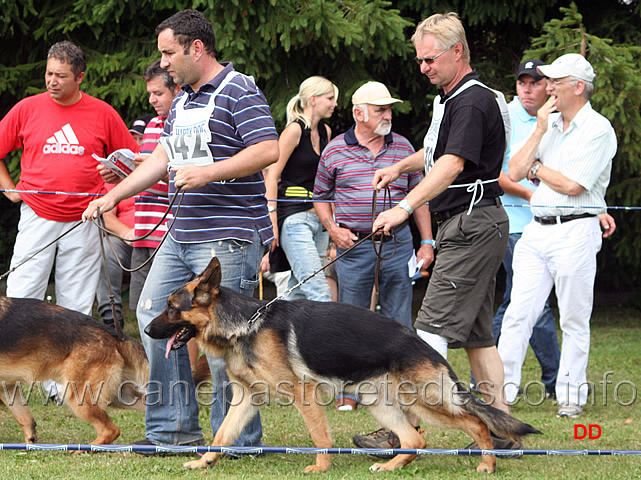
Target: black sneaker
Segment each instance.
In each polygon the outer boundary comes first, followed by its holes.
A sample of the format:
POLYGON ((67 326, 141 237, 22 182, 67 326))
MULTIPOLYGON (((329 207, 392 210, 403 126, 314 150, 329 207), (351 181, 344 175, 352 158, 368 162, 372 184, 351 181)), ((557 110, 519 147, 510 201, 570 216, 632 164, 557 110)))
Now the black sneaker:
MULTIPOLYGON (((383 428, 365 435, 355 435, 353 438, 353 443, 359 448, 395 449, 401 448, 400 440, 396 434, 392 431, 383 428)), ((386 454, 372 454, 373 456, 384 459, 391 459, 396 455, 386 454)))
MULTIPOLYGON (((521 453, 516 451, 524 449, 521 442, 515 442, 505 439, 497 437, 493 432, 490 432, 493 444, 493 449, 508 450, 517 450, 513 453, 509 453, 497 454, 496 457, 506 459, 520 458, 524 455, 521 453)), ((466 446, 465 449, 474 450, 478 450, 480 449, 476 442, 472 442, 472 443, 466 446)))

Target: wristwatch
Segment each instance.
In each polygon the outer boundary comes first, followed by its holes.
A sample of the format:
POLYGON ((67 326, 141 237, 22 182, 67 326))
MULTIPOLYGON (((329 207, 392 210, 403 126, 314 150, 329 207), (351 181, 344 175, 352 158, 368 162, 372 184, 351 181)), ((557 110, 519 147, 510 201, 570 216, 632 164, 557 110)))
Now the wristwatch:
POLYGON ((535 162, 534 162, 530 169, 530 175, 532 178, 536 178, 536 173, 537 175, 538 169, 543 165, 539 162, 537 161, 535 162))

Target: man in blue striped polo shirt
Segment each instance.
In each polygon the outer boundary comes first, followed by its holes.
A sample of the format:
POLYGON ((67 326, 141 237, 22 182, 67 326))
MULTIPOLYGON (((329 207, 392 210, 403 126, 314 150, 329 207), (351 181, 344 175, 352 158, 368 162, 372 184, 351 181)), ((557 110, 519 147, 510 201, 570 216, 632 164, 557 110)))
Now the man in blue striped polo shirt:
MULTIPOLYGON (((174 207, 175 222, 155 259, 143 289, 137 311, 139 327, 150 365, 150 380, 146 416, 146 439, 138 444, 164 444, 179 445, 202 444, 203 438, 198 419, 198 408, 187 349, 172 350, 168 360, 164 358, 166 341, 153 340, 143 333, 144 328, 165 309, 168 295, 203 272, 213 256, 219 257, 222 268, 222 285, 251 296, 258 282, 259 262, 273 236, 261 170, 278 159, 278 136, 265 98, 252 79, 235 71, 231 63, 218 63, 215 54, 215 39, 212 26, 201 13, 194 10, 183 10, 163 21, 156 29, 162 66, 184 90, 174 99, 159 145, 148 159, 106 196, 90 204, 83 215, 85 219, 93 218, 97 206, 104 212, 112 208, 119 201, 152 186, 170 170, 169 194, 171 199, 179 188, 186 192, 179 210, 174 207)), ((208 358, 214 385, 211 412, 212 429, 215 436, 229 405, 223 399, 229 391, 223 358, 208 358)), ((242 432, 235 445, 244 446, 261 445, 262 431, 258 413, 242 432)))
MULTIPOLYGON (((314 188, 315 207, 321 221, 336 244, 338 255, 372 232, 372 199, 374 191, 372 181, 375 170, 395 164, 415 152, 407 139, 391 131, 392 105, 400 100, 392 98, 387 88, 379 82, 368 82, 357 90, 352 97, 355 125, 346 132, 332 140, 322 152, 314 188), (335 219, 330 205, 327 200, 335 201, 335 219)), ((395 230, 396 241, 384 236, 379 279, 381 313, 412 329, 412 311, 411 280, 408 274, 408 261, 414 252, 410 225, 406 222, 395 230)), ((374 284, 377 257, 370 241, 361 244, 337 261, 339 301, 369 308, 374 284)), ((434 256, 429 209, 425 205, 416 209, 414 216, 422 241, 417 257, 425 270, 432 263, 434 256)), ((390 185, 390 202, 395 205, 422 180, 423 174, 419 172, 401 176, 390 185)), ((340 394, 336 405, 343 410, 356 408, 356 398, 340 394)), ((382 194, 375 205, 377 214, 386 208, 382 194)))

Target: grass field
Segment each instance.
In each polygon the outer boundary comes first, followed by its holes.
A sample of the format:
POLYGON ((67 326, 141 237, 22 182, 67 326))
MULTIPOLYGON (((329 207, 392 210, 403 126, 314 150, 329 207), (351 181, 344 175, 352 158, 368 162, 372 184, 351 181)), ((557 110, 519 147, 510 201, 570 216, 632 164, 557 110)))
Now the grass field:
MULTIPOLYGON (((641 450, 641 413, 638 387, 641 383, 641 338, 640 311, 629 308, 609 305, 596 307, 592 323, 592 341, 588 380, 595 385, 583 418, 578 419, 557 419, 554 400, 545 400, 539 405, 527 405, 521 402, 513 408, 513 415, 543 431, 545 435, 528 437, 525 443, 527 449, 563 450, 574 449, 641 450), (601 437, 594 440, 574 440, 574 424, 600 425, 601 437)), ((6 450, 0 452, 0 479, 105 479, 219 478, 224 479, 301 478, 305 466, 314 462, 314 456, 277 454, 239 460, 223 460, 209 471, 189 471, 182 468, 182 463, 190 459, 185 456, 146 457, 133 453, 103 453, 29 452, 6 450)), ((641 456, 527 456, 517 460, 497 460, 497 472, 494 478, 509 479, 585 479, 592 478, 619 479, 641 478, 641 456)), ((407 478, 454 479, 479 477, 475 470, 479 457, 437 455, 421 457, 407 467, 394 472, 374 474, 367 469, 376 459, 359 455, 334 455, 332 470, 317 476, 324 479, 407 478)), ((96 437, 92 426, 75 418, 67 408, 45 403, 37 396, 29 403, 38 424, 39 442, 44 443, 88 443, 96 437)), ((261 409, 265 445, 309 447, 313 445, 300 416, 293 407, 270 406, 261 409)), ((336 447, 350 447, 353 434, 369 432, 379 427, 364 409, 343 413, 328 407, 327 413, 336 447)), ((144 414, 110 409, 110 415, 123 433, 116 443, 127 444, 145 438, 144 414)), ((423 424, 428 448, 462 448, 472 440, 459 431, 442 431, 423 424)), ((0 409, 0 443, 23 443, 20 427, 3 405, 0 409)), ((463 381, 467 380, 469 369, 464 352, 450 351, 450 363, 463 381)), ((524 368, 524 382, 539 380, 539 365, 530 350, 524 368)), ((208 422, 209 409, 203 407, 200 418, 207 443, 212 440, 208 422)), ((130 316, 127 327, 128 334, 139 336, 130 316)), ((533 389, 530 403, 535 403, 538 390, 533 389)))

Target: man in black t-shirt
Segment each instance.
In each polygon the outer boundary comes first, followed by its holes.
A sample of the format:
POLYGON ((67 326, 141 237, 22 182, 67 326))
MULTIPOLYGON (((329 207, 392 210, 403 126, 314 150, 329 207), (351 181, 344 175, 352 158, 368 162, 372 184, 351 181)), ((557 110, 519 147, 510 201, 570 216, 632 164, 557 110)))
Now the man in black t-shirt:
MULTIPOLYGON (((374 230, 383 227, 385 232, 405 220, 413 210, 427 202, 438 225, 436 241, 437 254, 432 277, 415 324, 418 335, 446 358, 448 348, 464 348, 487 403, 509 413, 509 407, 502 401, 503 366, 494 343, 492 330, 495 277, 505 253, 508 237, 508 218, 498 197, 504 193, 497 182, 506 148, 506 127, 509 133, 509 119, 504 126, 502 115, 508 116, 503 96, 480 83, 478 75, 470 66, 470 54, 462 24, 455 13, 433 15, 419 24, 412 39, 421 71, 434 84, 440 86, 439 97, 435 98, 432 122, 425 138, 423 149, 394 166, 375 172, 373 185, 381 189, 400 174, 426 168, 426 177, 399 205, 380 214, 373 226, 374 230)), ((495 442, 495 448, 510 448, 515 446, 512 442, 500 443, 495 442)))

